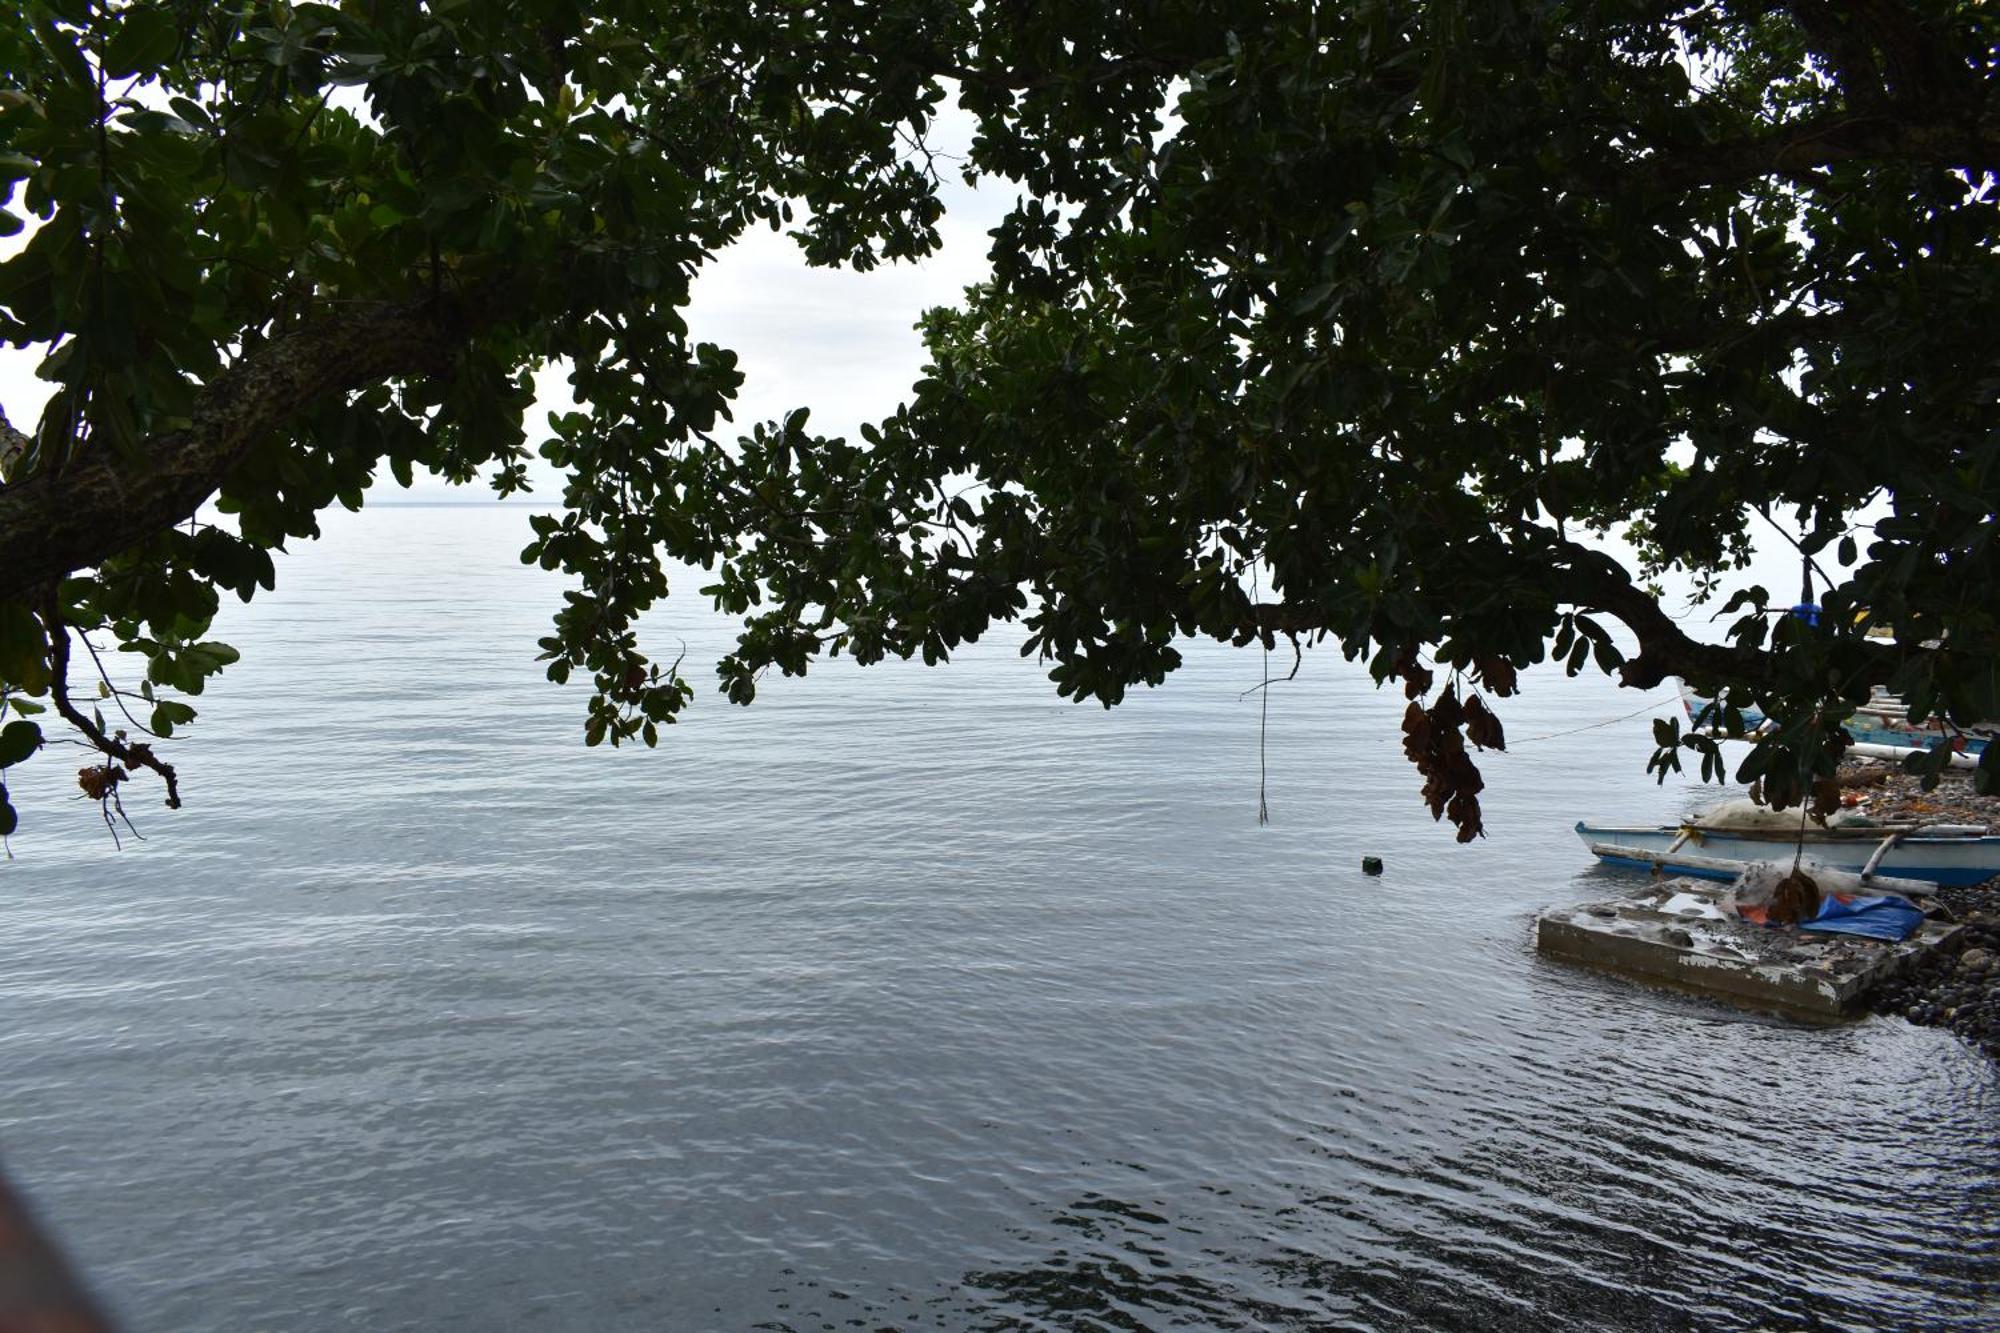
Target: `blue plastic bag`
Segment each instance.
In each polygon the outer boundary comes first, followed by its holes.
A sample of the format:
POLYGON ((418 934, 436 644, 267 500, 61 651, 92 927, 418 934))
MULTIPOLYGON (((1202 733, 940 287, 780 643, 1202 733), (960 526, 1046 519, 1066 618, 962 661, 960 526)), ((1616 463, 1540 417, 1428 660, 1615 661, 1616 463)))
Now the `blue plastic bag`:
POLYGON ((1830 894, 1823 898, 1816 919, 1801 924, 1800 928, 1807 931, 1849 934, 1891 941, 1905 940, 1920 928, 1924 920, 1924 913, 1906 899, 1896 896, 1856 897, 1844 902, 1830 894))

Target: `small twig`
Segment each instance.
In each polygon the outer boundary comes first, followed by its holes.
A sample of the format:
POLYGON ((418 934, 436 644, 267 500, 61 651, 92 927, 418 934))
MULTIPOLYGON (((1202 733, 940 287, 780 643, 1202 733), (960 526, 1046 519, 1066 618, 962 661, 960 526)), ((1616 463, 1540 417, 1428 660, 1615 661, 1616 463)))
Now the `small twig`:
POLYGON ((322 92, 311 112, 301 124, 287 147, 287 152, 295 151, 303 139, 315 123, 318 117, 324 109, 334 88, 330 83, 322 92))
POLYGON ((1831 588, 1836 586, 1836 581, 1830 578, 1810 553, 1807 553, 1799 540, 1792 537, 1770 514, 1767 507, 1759 506, 1755 509, 1772 528, 1798 551, 1807 564, 1820 578, 1824 587, 1831 588))
POLYGON ((161 739, 156 732, 146 725, 138 723, 124 703, 125 693, 112 682, 102 662, 101 657, 85 632, 79 630, 78 637, 89 652, 100 678, 108 690, 110 698, 116 703, 121 713, 134 728, 155 739, 161 739))
POLYGON ((1237 698, 1241 699, 1259 691, 1267 691, 1270 685, 1280 683, 1287 683, 1295 680, 1302 666, 1302 648, 1300 639, 1296 632, 1288 629, 1283 631, 1293 647, 1295 656, 1294 663, 1287 675, 1277 680, 1265 679, 1257 685, 1240 692, 1237 698))
POLYGON ((125 811, 114 785, 106 789, 105 795, 100 798, 100 812, 114 841, 114 850, 122 850, 122 843, 117 826, 117 821, 122 821, 130 834, 139 841, 146 841, 144 835, 139 832, 125 811), (112 818, 115 812, 117 819, 112 818))
POLYGON ((51 697, 58 713, 89 740, 95 749, 127 766, 149 768, 163 779, 167 789, 166 806, 177 809, 181 806, 175 766, 158 759, 145 743, 129 744, 109 735, 77 709, 69 696, 67 680, 70 653, 68 627, 61 617, 56 593, 51 587, 46 596, 43 613, 51 644, 51 697))

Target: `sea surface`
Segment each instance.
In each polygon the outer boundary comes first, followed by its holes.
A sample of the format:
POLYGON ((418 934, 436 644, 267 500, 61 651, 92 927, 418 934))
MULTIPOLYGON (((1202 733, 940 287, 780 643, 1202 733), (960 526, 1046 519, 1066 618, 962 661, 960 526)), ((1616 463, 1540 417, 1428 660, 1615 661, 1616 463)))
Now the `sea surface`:
MULTIPOLYGON (((65 776, 78 754, 52 750, 10 773, 25 822, 0 873, 0 1158, 130 1330, 1965 1329, 2000 1327, 2000 1080, 1949 1034, 1876 1018, 1828 1029, 1757 1016, 1543 961, 1531 947, 1534 912, 1637 882, 1593 867, 1570 829, 1579 816, 1671 820, 1705 798, 1691 780, 1650 781, 1648 697, 1540 670, 1500 710, 1513 746, 1485 761, 1487 839, 1461 847, 1426 815, 1398 743, 1402 698, 1324 649, 1269 693, 1267 826, 1259 826, 1260 655, 1193 643, 1184 670, 1113 711, 1063 702, 1009 632, 940 669, 831 663, 735 709, 696 666, 700 699, 656 751, 584 748, 581 688, 549 685, 532 657, 563 582, 517 563, 527 516, 499 506, 370 508, 280 562, 279 592, 227 612, 217 633, 243 650, 174 752, 188 806, 170 814, 137 782, 123 851, 65 776)), ((659 654, 712 662, 729 637, 689 574, 646 631, 659 654)))

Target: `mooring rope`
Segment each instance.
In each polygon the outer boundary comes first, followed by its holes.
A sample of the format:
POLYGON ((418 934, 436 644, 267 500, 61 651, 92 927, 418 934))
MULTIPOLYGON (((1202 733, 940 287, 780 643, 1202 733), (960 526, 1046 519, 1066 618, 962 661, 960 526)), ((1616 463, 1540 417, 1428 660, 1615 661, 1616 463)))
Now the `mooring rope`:
MULTIPOLYGON (((1267 800, 1267 746, 1271 640, 1260 634, 1261 648, 1262 679, 1261 683, 1259 753, 1260 773, 1258 821, 1260 826, 1268 825, 1270 818, 1267 800)), ((1253 587, 1253 604, 1258 600, 1259 594, 1254 563, 1251 570, 1253 587)))
POLYGON ((1631 712, 1618 717, 1566 730, 1534 737, 1515 739, 1509 743, 1513 746, 1564 737, 1602 728, 1640 716, 1661 706, 1661 702, 1650 702, 1631 712))

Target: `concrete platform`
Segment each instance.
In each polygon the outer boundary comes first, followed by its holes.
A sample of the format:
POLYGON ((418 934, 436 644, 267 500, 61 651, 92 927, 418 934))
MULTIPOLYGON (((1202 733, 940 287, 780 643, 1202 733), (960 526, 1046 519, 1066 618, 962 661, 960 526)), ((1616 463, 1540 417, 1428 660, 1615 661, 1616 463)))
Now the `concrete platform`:
POLYGON ((1827 1021, 1851 1015, 1871 987, 1956 934, 1958 926, 1930 920, 1907 941, 1893 942, 1754 925, 1724 913, 1719 903, 1729 886, 1682 878, 1667 880, 1636 897, 1550 910, 1537 919, 1537 948, 1552 956, 1754 1006, 1827 1021))

